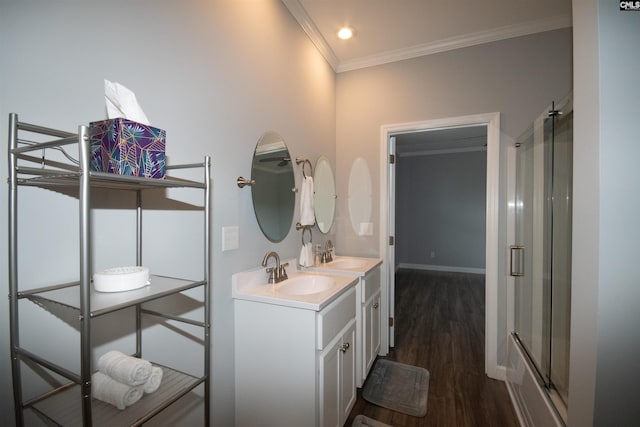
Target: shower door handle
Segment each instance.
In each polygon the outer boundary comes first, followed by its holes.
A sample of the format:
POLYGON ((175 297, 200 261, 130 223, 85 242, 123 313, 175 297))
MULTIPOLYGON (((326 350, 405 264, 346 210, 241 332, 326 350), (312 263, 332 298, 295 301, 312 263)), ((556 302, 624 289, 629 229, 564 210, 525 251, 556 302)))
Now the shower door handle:
POLYGON ((524 246, 516 245, 510 246, 510 276, 519 277, 524 276, 524 246))

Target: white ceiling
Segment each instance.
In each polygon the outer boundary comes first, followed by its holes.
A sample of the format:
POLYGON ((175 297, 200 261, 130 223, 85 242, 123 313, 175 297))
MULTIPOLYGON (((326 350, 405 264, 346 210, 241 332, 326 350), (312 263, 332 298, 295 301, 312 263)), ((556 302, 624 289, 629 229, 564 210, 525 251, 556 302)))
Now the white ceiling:
MULTIPOLYGON (((571 27, 571 0, 321 0, 282 0, 312 41, 336 72, 343 72, 499 40, 563 28, 571 27), (346 25, 353 27, 357 33, 351 41, 342 41, 335 36, 339 28, 346 25)), ((397 135, 397 155, 419 155, 431 153, 482 149, 486 143, 486 127, 467 127, 397 135)))
POLYGON ((337 73, 488 42, 571 26, 571 0, 371 0, 282 0, 286 6, 337 73), (356 35, 351 41, 342 41, 336 37, 337 30, 346 24, 356 29, 356 35))

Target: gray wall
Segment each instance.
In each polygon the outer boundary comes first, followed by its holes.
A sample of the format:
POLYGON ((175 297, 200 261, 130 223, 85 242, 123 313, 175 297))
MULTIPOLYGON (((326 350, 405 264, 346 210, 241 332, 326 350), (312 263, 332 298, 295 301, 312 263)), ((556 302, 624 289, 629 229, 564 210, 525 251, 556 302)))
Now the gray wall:
MULTIPOLYGON (((396 164, 396 257, 400 267, 431 269, 465 272, 482 272, 485 267, 486 191, 486 151, 441 154, 404 156, 399 155, 396 164)), ((396 140, 398 145, 402 144, 401 135, 396 140)))
MULTIPOLYGON (((0 0, 0 134, 5 142, 8 112, 18 112, 22 120, 73 131, 81 124, 106 117, 103 96, 103 79, 119 81, 133 90, 152 123, 167 130, 167 153, 171 163, 200 161, 207 154, 213 157, 212 267, 213 271, 213 376, 212 405, 214 426, 234 424, 234 383, 233 306, 231 296, 231 274, 258 266, 265 253, 273 248, 284 257, 295 257, 299 254, 300 236, 293 228, 283 242, 274 245, 264 238, 253 214, 250 188, 239 189, 235 182, 238 175, 250 176, 251 159, 257 140, 267 129, 280 132, 293 155, 315 160, 322 154, 335 161, 335 74, 279 0, 250 1, 166 0, 60 1, 0 0), (221 252, 221 227, 239 225, 240 249, 221 252)), ((26 242, 42 231, 54 233, 47 246, 25 245, 21 278, 26 286, 77 277, 76 202, 61 195, 24 192, 21 201, 22 212, 35 211, 23 224, 46 220, 46 227, 21 229, 20 240, 26 242), (45 264, 41 269, 30 268, 27 255, 45 264)), ((144 256, 152 271, 178 275, 201 272, 201 246, 190 244, 189 238, 201 232, 197 215, 183 223, 181 213, 170 213, 147 221, 165 228, 165 232, 152 239, 144 256), (171 251, 174 242, 181 249, 171 251)), ((116 210, 97 214, 100 225, 95 263, 99 266, 136 262, 132 249, 134 225, 128 212, 116 210), (120 230, 119 239, 113 239, 113 230, 120 230)), ((66 325, 56 325, 52 333, 45 327, 54 317, 37 308, 29 312, 23 328, 36 327, 35 350, 50 353, 70 366, 74 364, 75 329, 66 325)), ((7 298, 0 301, 0 410, 5 420, 13 413, 10 387, 7 298)), ((169 342, 161 356, 192 368, 201 360, 186 347, 169 342)), ((103 350, 121 342, 112 335, 114 320, 101 324, 103 350)), ((160 349, 167 334, 151 329, 147 348, 160 349)), ((7 242, 7 208, 0 210, 0 241, 7 242)), ((7 244, 0 245, 0 271, 7 271, 7 244)), ((7 178, 6 149, 1 150, 0 177, 7 178)), ((7 202, 7 184, 0 185, 0 201, 7 202)), ((192 197, 176 191, 170 198, 192 197)), ((302 174, 296 166, 296 182, 299 186, 302 174)), ((184 425, 198 425, 185 416, 184 425)), ((6 272, 1 287, 6 291, 6 272)), ((171 418, 162 417, 170 425, 171 418)))
POLYGON ((506 196, 506 149, 528 125, 552 100, 563 98, 572 89, 572 34, 570 28, 506 40, 339 74, 337 78, 337 110, 336 129, 337 189, 347 187, 351 166, 356 158, 361 157, 367 162, 371 171, 373 187, 373 218, 374 228, 372 236, 357 236, 351 229, 346 198, 338 196, 336 228, 339 239, 338 253, 379 256, 379 233, 381 126, 495 112, 501 112, 500 200, 499 271, 498 296, 498 363, 504 359, 507 331, 506 318, 507 269, 504 263, 507 251, 506 228, 507 201, 506 196))
POLYGON ((637 388, 640 377, 637 370, 640 351, 640 336, 637 331, 640 320, 640 296, 637 243, 640 239, 638 216, 640 209, 640 170, 637 166, 640 150, 638 124, 640 113, 640 87, 634 79, 640 72, 640 55, 637 48, 627 49, 627 41, 636 44, 640 38, 640 13, 619 11, 618 4, 600 0, 573 1, 574 41, 574 137, 574 184, 571 348, 569 422, 571 426, 630 425, 640 419, 637 388))

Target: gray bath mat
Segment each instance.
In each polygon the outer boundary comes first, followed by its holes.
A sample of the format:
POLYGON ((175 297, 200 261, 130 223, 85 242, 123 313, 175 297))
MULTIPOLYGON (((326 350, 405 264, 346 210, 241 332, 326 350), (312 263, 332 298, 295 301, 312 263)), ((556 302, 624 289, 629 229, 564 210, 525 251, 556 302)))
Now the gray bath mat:
POLYGON ((355 417, 351 426, 352 427, 392 427, 389 425, 381 422, 370 418, 364 415, 360 414, 355 417))
POLYGON ((392 410, 419 417, 426 416, 429 374, 426 369, 399 363, 384 359, 377 359, 363 387, 363 398, 372 403, 392 410))

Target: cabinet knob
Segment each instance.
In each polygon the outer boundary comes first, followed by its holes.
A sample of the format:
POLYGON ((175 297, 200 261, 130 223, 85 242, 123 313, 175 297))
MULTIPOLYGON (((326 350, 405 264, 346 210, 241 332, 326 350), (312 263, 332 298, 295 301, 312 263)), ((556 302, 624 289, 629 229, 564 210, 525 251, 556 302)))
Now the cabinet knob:
POLYGON ((376 309, 379 307, 379 303, 377 302, 373 304, 373 308, 376 309))
POLYGON ((340 349, 340 351, 344 353, 349 349, 350 345, 347 341, 346 343, 344 343, 340 349))

